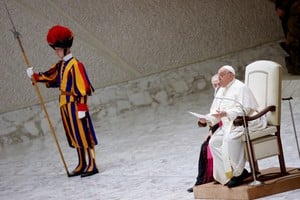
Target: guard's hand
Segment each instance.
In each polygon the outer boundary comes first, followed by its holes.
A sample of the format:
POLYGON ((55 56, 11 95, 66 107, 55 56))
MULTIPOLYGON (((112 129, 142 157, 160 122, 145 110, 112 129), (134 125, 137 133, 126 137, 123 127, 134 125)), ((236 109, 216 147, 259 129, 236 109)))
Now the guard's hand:
POLYGON ((31 79, 33 74, 34 74, 33 69, 33 67, 30 67, 26 69, 27 76, 31 79))
POLYGON ((85 117, 86 115, 86 111, 78 111, 78 118, 81 119, 85 117))
POLYGON ((81 119, 85 117, 86 115, 86 111, 88 111, 88 107, 87 104, 83 104, 79 103, 77 105, 78 111, 77 115, 78 113, 78 118, 81 119))

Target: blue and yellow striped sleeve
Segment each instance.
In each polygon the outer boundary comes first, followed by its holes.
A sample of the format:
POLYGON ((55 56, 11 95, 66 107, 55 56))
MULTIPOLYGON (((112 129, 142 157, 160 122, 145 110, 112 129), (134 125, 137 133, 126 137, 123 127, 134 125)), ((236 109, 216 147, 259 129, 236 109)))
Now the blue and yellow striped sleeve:
POLYGON ((59 87, 59 80, 58 74, 59 76, 58 69, 59 63, 58 63, 54 65, 47 71, 38 73, 38 82, 42 82, 46 83, 46 86, 49 87, 59 87))

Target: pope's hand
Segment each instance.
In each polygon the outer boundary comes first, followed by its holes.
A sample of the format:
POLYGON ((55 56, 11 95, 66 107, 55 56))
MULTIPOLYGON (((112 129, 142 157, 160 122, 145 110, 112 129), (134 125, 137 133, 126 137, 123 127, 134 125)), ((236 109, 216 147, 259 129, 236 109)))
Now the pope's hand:
POLYGON ((33 74, 34 74, 33 69, 33 67, 28 67, 30 68, 27 68, 26 72, 28 77, 31 79, 33 74))
POLYGON ((227 113, 224 111, 218 111, 214 114, 211 115, 217 118, 222 118, 227 116, 227 113))
POLYGON ((198 121, 203 124, 207 123, 207 120, 203 118, 199 118, 199 120, 198 121))

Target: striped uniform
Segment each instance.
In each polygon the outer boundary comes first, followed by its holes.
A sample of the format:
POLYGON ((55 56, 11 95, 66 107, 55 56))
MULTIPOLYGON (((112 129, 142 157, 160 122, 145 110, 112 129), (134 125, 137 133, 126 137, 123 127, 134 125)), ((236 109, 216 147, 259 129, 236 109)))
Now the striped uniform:
POLYGON ((90 115, 89 114, 87 106, 87 100, 94 90, 89 80, 87 75, 83 64, 71 56, 68 57, 72 57, 66 61, 63 60, 58 62, 49 69, 48 71, 38 74, 37 81, 45 83, 47 87, 59 87, 61 93, 59 99, 60 110, 63 124, 66 134, 68 142, 71 147, 78 148, 92 148, 98 143, 90 115), (86 116, 80 120, 77 115, 78 110, 82 110, 86 111, 86 116))

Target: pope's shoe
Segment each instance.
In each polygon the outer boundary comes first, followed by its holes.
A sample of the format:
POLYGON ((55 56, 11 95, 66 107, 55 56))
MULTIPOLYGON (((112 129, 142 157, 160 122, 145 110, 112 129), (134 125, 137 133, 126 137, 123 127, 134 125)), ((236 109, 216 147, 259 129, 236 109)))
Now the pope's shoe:
POLYGON ((230 181, 224 185, 227 186, 229 188, 235 187, 243 184, 243 180, 251 175, 246 169, 244 169, 241 175, 237 177, 232 177, 230 181))
POLYGON ((98 170, 96 167, 91 171, 87 171, 82 173, 81 176, 82 177, 86 177, 91 176, 100 172, 98 170))

